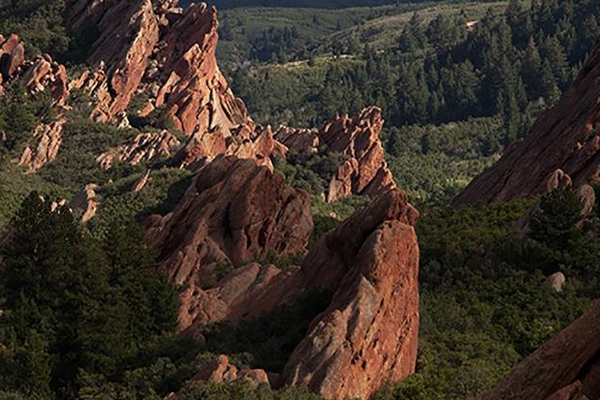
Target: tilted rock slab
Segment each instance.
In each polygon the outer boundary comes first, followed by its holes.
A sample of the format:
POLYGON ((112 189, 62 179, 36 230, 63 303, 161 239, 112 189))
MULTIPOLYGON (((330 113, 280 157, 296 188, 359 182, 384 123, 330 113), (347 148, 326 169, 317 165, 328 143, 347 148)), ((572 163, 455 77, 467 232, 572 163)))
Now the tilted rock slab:
POLYGON ((84 10, 95 18, 101 35, 93 45, 93 52, 87 61, 97 69, 93 72, 87 71, 78 79, 72 83, 72 88, 84 89, 98 100, 98 104, 94 110, 92 116, 97 122, 107 122, 126 110, 133 95, 137 90, 146 70, 149 58, 159 39, 159 28, 151 0, 119 1, 106 1, 99 5, 96 1, 81 0, 73 6, 75 10, 84 10))
POLYGON ((238 265, 273 254, 280 256, 290 255, 305 251, 313 225, 308 192, 291 188, 285 184, 283 177, 257 165, 253 160, 228 156, 218 158, 200 169, 190 187, 174 211, 163 218, 153 217, 149 219, 149 233, 160 252, 160 259, 164 268, 177 284, 189 283, 200 286, 205 278, 202 273, 207 267, 211 268, 221 261, 238 265))
POLYGON ((306 336, 294 351, 286 365, 280 383, 308 387, 311 391, 330 399, 355 398, 367 399, 385 382, 399 380, 412 374, 415 370, 418 341, 419 313, 418 273, 419 251, 416 235, 412 225, 419 214, 408 204, 405 192, 395 189, 384 194, 367 206, 357 211, 338 228, 324 236, 307 254, 300 267, 281 271, 272 266, 249 265, 234 271, 214 288, 206 291, 198 288, 188 288, 183 296, 183 303, 188 305, 179 316, 186 321, 187 331, 193 335, 201 332, 204 325, 223 320, 233 322, 253 319, 283 304, 291 303, 315 289, 322 288, 336 291, 329 307, 312 322, 306 336))
POLYGON ((539 349, 526 359, 496 388, 476 398, 478 400, 594 400, 600 398, 600 301, 588 312, 543 345, 539 349))
POLYGON ((570 181, 575 187, 600 180, 600 82, 600 44, 598 42, 571 88, 558 103, 540 115, 524 140, 516 142, 509 146, 502 157, 496 164, 474 179, 463 192, 454 199, 454 204, 459 205, 475 203, 487 203, 525 198, 538 194, 549 192, 557 187, 567 185, 570 181))

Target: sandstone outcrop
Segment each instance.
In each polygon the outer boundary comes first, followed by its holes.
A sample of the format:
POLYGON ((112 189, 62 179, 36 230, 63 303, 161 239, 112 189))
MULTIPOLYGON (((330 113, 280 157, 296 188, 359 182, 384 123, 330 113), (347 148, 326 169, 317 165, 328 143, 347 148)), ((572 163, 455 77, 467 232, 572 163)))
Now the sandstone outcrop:
POLYGON ((533 125, 525 139, 510 146, 496 164, 474 179, 468 187, 454 199, 454 204, 486 203, 524 198, 549 191, 565 182, 571 182, 575 187, 600 180, 600 101, 600 83, 600 42, 592 52, 571 88, 556 105, 544 112, 533 125))
POLYGON ((496 388, 479 396, 476 400, 528 400, 532 399, 547 400, 592 400, 600 398, 600 327, 600 303, 596 303, 592 310, 588 312, 547 342, 534 353, 526 359, 496 388))
POLYGON ((311 322, 307 335, 295 349, 280 378, 280 384, 305 385, 314 392, 327 398, 369 398, 386 380, 399 380, 414 372, 417 351, 419 319, 418 269, 419 253, 416 236, 412 225, 416 217, 403 192, 397 189, 387 192, 367 206, 357 211, 337 229, 325 235, 307 254, 300 267, 281 271, 275 267, 252 264, 233 271, 213 289, 203 290, 196 286, 188 288, 182 296, 183 307, 180 312, 180 328, 186 328, 191 334, 200 333, 203 325, 219 321, 235 321, 252 319, 281 305, 291 303, 319 288, 328 289, 335 292, 329 307, 311 322))
POLYGON ((31 171, 35 171, 39 169, 56 158, 62 142, 62 136, 64 125, 67 121, 63 118, 51 124, 42 124, 37 127, 33 134, 33 140, 37 141, 37 146, 33 149, 27 145, 19 160, 19 165, 27 166, 31 171))
POLYGON ((332 202, 351 195, 377 195, 396 187, 393 177, 386 163, 384 150, 379 137, 384 121, 380 109, 370 106, 352 117, 345 115, 334 117, 328 121, 318 130, 299 129, 295 130, 288 127, 282 127, 275 133, 275 138, 290 149, 314 151, 324 146, 327 152, 344 154, 349 158, 338 167, 337 171, 331 179, 326 196, 327 202, 332 202))
POLYGON ((15 77, 25 61, 25 50, 23 45, 19 40, 17 35, 13 34, 8 39, 4 39, 0 34, 0 72, 2 75, 2 81, 6 81, 15 77))
POLYGON ((164 130, 160 132, 141 133, 130 141, 116 148, 110 150, 102 154, 96 158, 96 163, 100 169, 107 170, 111 168, 115 162, 123 162, 132 165, 136 165, 143 161, 153 161, 165 157, 169 157, 173 151, 179 147, 180 143, 178 139, 168 131, 164 130))
MULTIPOLYGON (((13 34, 5 41, 0 34, 0 86, 2 83, 14 79, 20 79, 27 90, 31 93, 39 93, 48 90, 53 101, 53 105, 65 107, 68 96, 68 80, 66 68, 62 65, 52 60, 50 56, 45 54, 37 57, 32 61, 25 60, 25 50, 23 45, 19 40, 18 36, 13 34)), ((4 90, 0 87, 0 94, 4 90)))
POLYGON ((83 88, 97 99, 98 103, 92 115, 96 121, 107 122, 126 110, 133 95, 137 90, 146 70, 150 56, 159 39, 159 29, 151 0, 119 1, 107 1, 99 5, 95 2, 89 2, 82 0, 73 8, 92 15, 101 34, 94 44, 88 62, 95 67, 94 72, 87 72, 79 79, 73 83, 73 88, 83 88))
POLYGON ((238 265, 274 254, 281 256, 291 255, 305 251, 312 228, 312 220, 309 195, 304 191, 293 189, 284 183, 283 177, 257 165, 254 161, 233 156, 218 158, 200 169, 192 184, 175 210, 163 218, 153 217, 148 220, 148 232, 159 250, 163 267, 176 284, 188 283, 200 286, 207 278, 207 273, 220 263, 230 263, 238 265))
POLYGON ((255 128, 242 101, 234 96, 218 68, 215 53, 218 39, 216 9, 207 7, 205 3, 193 4, 184 10, 177 7, 178 1, 161 1, 139 0, 131 2, 79 0, 74 6, 69 19, 72 27, 77 28, 87 19, 95 23, 102 35, 93 45, 93 51, 88 61, 95 66, 94 70, 85 72, 80 78, 72 83, 72 87, 81 88, 95 97, 99 101, 92 117, 98 121, 113 120, 125 111, 133 95, 139 92, 149 94, 149 101, 140 114, 144 116, 159 107, 164 107, 166 117, 170 118, 176 128, 189 136, 196 135, 197 140, 207 142, 203 135, 218 136, 222 140, 229 140, 235 131, 246 125, 252 132, 255 128))
MULTIPOLYGON (((263 266, 257 263, 253 263, 236 269, 229 274, 214 288, 205 290, 192 284, 180 296, 181 304, 178 322, 180 331, 190 328, 189 333, 201 332, 204 326, 217 322, 228 320, 238 307, 244 307, 263 290, 273 279, 282 273, 276 266, 272 265, 263 266)), ((289 270, 283 273, 286 277, 290 274, 289 270)))
POLYGON ((343 278, 328 309, 312 322, 308 334, 294 351, 284 370, 283 377, 286 384, 298 386, 306 385, 314 392, 327 398, 356 398, 367 399, 387 381, 397 381, 414 373, 417 354, 419 318, 418 272, 418 244, 413 228, 397 218, 383 223, 362 243, 354 261, 354 267, 343 278))
POLYGON ((181 168, 195 169, 197 166, 209 161, 220 155, 232 155, 242 158, 254 159, 258 165, 261 165, 273 170, 271 156, 285 155, 287 149, 283 145, 274 139, 272 131, 270 127, 263 129, 259 127, 251 129, 246 126, 242 126, 238 129, 234 130, 234 138, 225 138, 220 133, 194 134, 182 148, 173 158, 171 165, 181 168))

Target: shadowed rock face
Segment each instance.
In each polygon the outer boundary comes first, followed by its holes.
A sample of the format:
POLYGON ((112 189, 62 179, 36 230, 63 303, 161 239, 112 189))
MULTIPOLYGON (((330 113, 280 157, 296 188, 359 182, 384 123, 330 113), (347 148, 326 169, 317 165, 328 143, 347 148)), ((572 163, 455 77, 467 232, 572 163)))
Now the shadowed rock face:
POLYGON ((397 381, 414 373, 417 354, 419 318, 418 271, 418 244, 413 228, 397 220, 385 222, 365 240, 358 253, 354 267, 343 279, 328 309, 312 322, 307 336, 297 347, 286 365, 283 375, 286 384, 301 386, 305 385, 318 394, 327 398, 368 398, 387 381, 397 381))
POLYGON ((475 400, 528 400, 532 399, 547 400, 595 400, 600 399, 600 303, 596 303, 592 310, 588 312, 547 342, 534 353, 526 359, 496 388, 480 396, 475 400))
POLYGON ((590 181, 598 181, 600 177, 600 85, 600 42, 594 49, 572 87, 557 104, 543 113, 532 126, 528 135, 524 140, 511 144, 498 163, 473 180, 469 186, 455 198, 454 204, 486 203, 524 198, 537 194, 550 191, 566 182, 572 182, 576 188, 590 181))
POLYGON ((281 256, 292 255, 305 250, 312 228, 312 220, 309 195, 304 191, 293 189, 285 184, 282 176, 275 174, 251 160, 229 156, 219 158, 199 170, 191 186, 173 213, 163 218, 151 218, 149 231, 160 251, 160 257, 164 268, 178 285, 186 282, 199 285, 204 281, 203 271, 214 267, 216 263, 223 262, 238 264, 265 257, 271 254, 281 256))
POLYGON ((371 107, 362 110, 352 118, 346 115, 334 117, 325 123, 319 130, 295 129, 281 126, 275 135, 276 139, 291 149, 315 151, 321 146, 325 146, 328 152, 345 154, 349 158, 340 166, 330 182, 327 195, 327 201, 332 202, 351 195, 377 195, 396 187, 393 177, 384 158, 384 151, 379 136, 384 122, 380 108, 371 107))
POLYGON ((277 267, 251 264, 233 271, 213 289, 203 290, 194 284, 182 294, 182 307, 180 313, 180 327, 193 335, 200 333, 205 325, 220 321, 236 321, 253 319, 283 304, 290 304, 316 288, 325 288, 335 292, 329 307, 312 322, 306 336, 297 347, 287 363, 279 383, 309 387, 315 393, 333 399, 349 397, 367 399, 387 380, 400 380, 414 372, 417 352, 419 319, 418 269, 419 253, 417 240, 412 224, 416 218, 415 210, 408 204, 405 193, 397 189, 387 192, 367 206, 357 211, 337 229, 325 235, 306 255, 300 268, 291 268, 281 272, 277 267))

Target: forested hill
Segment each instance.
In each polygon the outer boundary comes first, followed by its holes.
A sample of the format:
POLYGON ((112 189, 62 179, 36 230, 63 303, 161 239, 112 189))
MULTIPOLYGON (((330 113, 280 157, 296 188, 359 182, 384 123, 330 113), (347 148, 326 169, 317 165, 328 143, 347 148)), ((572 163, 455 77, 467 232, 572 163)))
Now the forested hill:
MULTIPOLYGON (((390 4, 407 3, 422 3, 431 2, 428 0, 282 0, 209 0, 207 3, 214 5, 220 9, 227 9, 241 7, 278 7, 295 8, 297 7, 310 8, 337 9, 355 7, 370 7, 390 4)), ((184 0, 179 4, 186 5, 193 2, 193 0, 184 0)))

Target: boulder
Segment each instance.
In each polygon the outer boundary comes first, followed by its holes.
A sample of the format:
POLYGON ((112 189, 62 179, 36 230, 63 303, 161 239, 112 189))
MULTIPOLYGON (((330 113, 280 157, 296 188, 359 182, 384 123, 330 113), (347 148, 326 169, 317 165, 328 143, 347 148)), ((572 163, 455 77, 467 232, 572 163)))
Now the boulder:
POLYGON ((550 191, 560 186, 571 184, 575 187, 600 180, 600 101, 600 42, 591 53, 582 69, 569 91, 565 93, 558 103, 541 114, 531 128, 525 139, 510 146, 496 164, 474 179, 454 200, 454 205, 460 205, 476 203, 490 203, 496 201, 506 201, 525 198, 550 191))
POLYGON ((562 292, 566 283, 566 279, 565 275, 561 272, 556 272, 546 278, 545 282, 548 287, 554 291, 558 293, 562 292))

